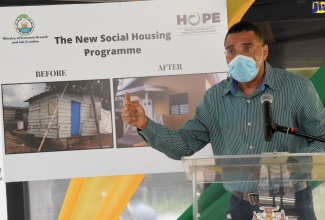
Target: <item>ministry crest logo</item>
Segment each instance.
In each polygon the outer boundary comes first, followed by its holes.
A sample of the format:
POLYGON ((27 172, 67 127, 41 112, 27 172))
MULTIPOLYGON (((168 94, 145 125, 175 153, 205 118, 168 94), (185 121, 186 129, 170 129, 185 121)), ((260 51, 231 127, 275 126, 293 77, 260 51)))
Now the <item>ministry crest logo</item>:
POLYGON ((35 27, 34 21, 27 15, 25 14, 20 14, 16 19, 15 24, 15 28, 17 32, 21 35, 25 36, 31 34, 33 31, 35 27))

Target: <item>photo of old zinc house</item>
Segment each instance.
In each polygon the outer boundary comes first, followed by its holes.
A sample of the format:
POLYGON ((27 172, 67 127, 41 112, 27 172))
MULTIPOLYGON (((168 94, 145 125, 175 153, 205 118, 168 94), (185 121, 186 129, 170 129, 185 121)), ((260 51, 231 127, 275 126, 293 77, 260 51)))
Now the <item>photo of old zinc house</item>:
POLYGON ((102 108, 100 97, 93 95, 93 102, 91 95, 87 92, 72 91, 67 89, 62 96, 62 89, 58 90, 54 89, 34 96, 25 101, 29 103, 28 133, 40 138, 44 138, 44 135, 48 129, 46 137, 47 140, 52 140, 51 144, 58 144, 64 147, 64 149, 83 143, 88 143, 88 147, 84 145, 84 148, 97 148, 102 145, 106 147, 112 146, 111 139, 107 144, 107 138, 105 139, 105 135, 112 136, 111 115, 111 111, 108 111, 102 108), (98 139, 105 142, 103 143, 98 143, 98 139), (101 138, 97 138, 99 133, 100 133, 101 138), (91 144, 95 138, 95 144, 91 144), (95 113, 97 116, 97 123, 96 120, 95 113), (49 124, 51 123, 49 130, 49 124))

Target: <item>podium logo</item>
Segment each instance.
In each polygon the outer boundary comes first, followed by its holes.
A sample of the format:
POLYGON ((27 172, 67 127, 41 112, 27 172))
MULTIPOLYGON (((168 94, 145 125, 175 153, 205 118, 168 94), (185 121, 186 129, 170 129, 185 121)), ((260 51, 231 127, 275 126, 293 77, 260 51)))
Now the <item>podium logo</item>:
POLYGON ((15 24, 15 28, 17 32, 21 35, 25 35, 24 36, 28 35, 32 33, 35 27, 35 25, 33 21, 29 16, 25 14, 20 14, 16 19, 15 24))
POLYGON ((312 12, 313 14, 318 13, 325 13, 325 1, 315 1, 313 2, 312 3, 312 12))
POLYGON ((177 15, 177 25, 189 25, 196 26, 200 24, 201 23, 205 24, 208 23, 220 23, 220 14, 219 12, 211 13, 204 13, 200 14, 196 12, 193 12, 187 15, 177 15))

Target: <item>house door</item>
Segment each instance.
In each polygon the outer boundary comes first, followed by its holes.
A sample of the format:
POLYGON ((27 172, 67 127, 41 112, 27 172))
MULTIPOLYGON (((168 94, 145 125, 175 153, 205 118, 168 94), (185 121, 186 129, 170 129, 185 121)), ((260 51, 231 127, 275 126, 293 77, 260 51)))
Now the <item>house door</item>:
POLYGON ((80 103, 78 102, 72 101, 71 104, 71 134, 72 136, 76 135, 79 135, 80 127, 80 103))
POLYGON ((153 116, 153 111, 152 100, 150 99, 143 99, 142 101, 142 105, 144 109, 147 116, 151 119, 155 118, 153 116))

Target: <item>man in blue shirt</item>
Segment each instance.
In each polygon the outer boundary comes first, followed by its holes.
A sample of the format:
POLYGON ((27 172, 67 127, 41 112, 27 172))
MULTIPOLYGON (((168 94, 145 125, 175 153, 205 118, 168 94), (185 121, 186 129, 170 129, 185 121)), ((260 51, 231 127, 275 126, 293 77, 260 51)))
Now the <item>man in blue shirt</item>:
MULTIPOLYGON (((122 118, 126 123, 137 127, 140 135, 154 148, 162 152, 171 158, 176 159, 194 154, 210 142, 214 155, 228 155, 259 154, 267 152, 325 152, 325 144, 314 140, 291 136, 279 132, 274 134, 273 140, 269 142, 265 141, 263 130, 264 126, 262 114, 262 107, 260 99, 263 94, 268 93, 273 96, 272 110, 274 120, 282 126, 293 127, 302 132, 319 137, 325 138, 325 110, 311 82, 303 77, 293 74, 281 69, 274 68, 265 61, 268 55, 268 46, 264 41, 261 31, 254 24, 247 22, 239 22, 229 29, 225 39, 225 54, 231 76, 206 91, 203 99, 197 108, 195 116, 186 122, 178 131, 174 131, 154 122, 146 117, 144 110, 139 103, 134 103, 130 101, 129 93, 125 95, 125 105, 122 112, 122 118)), ((229 211, 234 219, 248 219, 249 214, 245 217, 237 216, 238 212, 242 216, 242 203, 256 210, 256 207, 244 202, 246 190, 240 189, 240 184, 236 187, 225 188, 233 193, 230 203, 229 211)), ((297 191, 305 192, 310 201, 306 206, 306 218, 302 217, 299 219, 316 219, 313 212, 311 190, 303 183, 297 191)), ((252 213, 251 208, 248 213, 252 213)))

